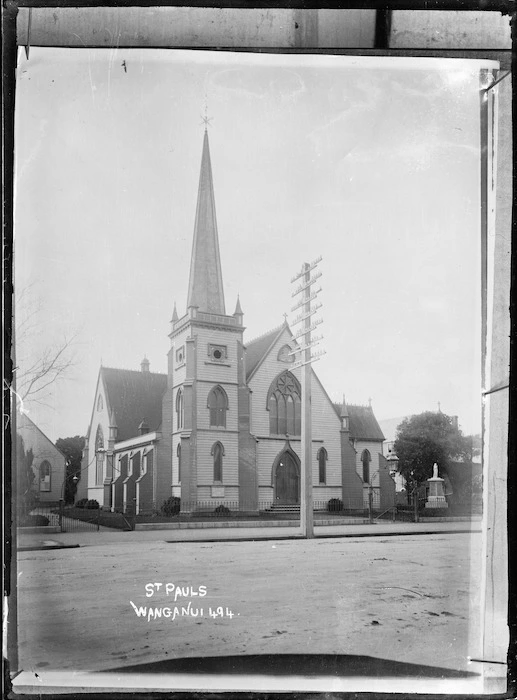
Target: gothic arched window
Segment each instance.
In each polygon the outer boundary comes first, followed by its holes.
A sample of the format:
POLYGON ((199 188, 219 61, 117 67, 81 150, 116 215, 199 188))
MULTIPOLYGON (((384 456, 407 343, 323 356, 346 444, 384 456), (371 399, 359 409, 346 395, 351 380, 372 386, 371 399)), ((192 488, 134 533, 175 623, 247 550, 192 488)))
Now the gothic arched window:
POLYGON ((178 430, 183 428, 184 420, 184 398, 182 389, 179 389, 176 396, 176 403, 177 425, 178 430))
POLYGON ((224 447, 220 442, 216 442, 213 446, 211 452, 213 459, 213 478, 214 482, 222 482, 223 478, 223 465, 224 447))
POLYGON ((366 448, 362 453, 361 458, 363 474, 363 481, 368 484, 370 480, 370 466, 371 456, 369 451, 366 448))
POLYGON ((39 477, 40 491, 46 492, 51 491, 51 467, 50 463, 45 459, 41 464, 39 470, 39 477))
POLYGON ((207 406, 209 409, 210 414, 209 419, 211 427, 226 427, 226 412, 228 409, 228 401, 226 393, 220 386, 216 386, 209 392, 207 406))
POLYGON ((328 458, 328 454, 325 448, 321 447, 318 452, 317 455, 319 470, 319 484, 326 484, 326 463, 328 458))
POLYGON ((280 435, 288 434, 291 435, 301 435, 301 395, 300 386, 294 375, 287 371, 279 375, 271 385, 269 391, 267 405, 267 410, 269 411, 270 433, 280 435))
POLYGON ((177 451, 178 471, 178 482, 181 483, 181 443, 179 443, 177 447, 177 451))
POLYGON ((102 428, 99 424, 97 430, 95 443, 96 459, 96 469, 95 484, 102 484, 103 480, 104 452, 104 440, 102 428))

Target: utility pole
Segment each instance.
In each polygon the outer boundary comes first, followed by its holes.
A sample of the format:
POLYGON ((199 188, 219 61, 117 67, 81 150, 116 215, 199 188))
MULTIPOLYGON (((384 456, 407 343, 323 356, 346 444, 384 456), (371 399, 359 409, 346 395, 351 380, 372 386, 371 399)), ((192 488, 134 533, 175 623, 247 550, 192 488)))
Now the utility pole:
POLYGON ((299 359, 292 365, 292 369, 302 367, 301 430, 301 477, 300 492, 301 496, 300 515, 300 523, 302 534, 307 538, 314 538, 312 478, 312 422, 311 399, 311 364, 319 359, 326 351, 322 350, 313 354, 311 348, 320 342, 323 337, 312 338, 310 333, 323 321, 317 318, 311 322, 311 318, 321 306, 321 303, 311 304, 321 289, 314 290, 313 286, 315 281, 321 276, 321 272, 316 272, 311 276, 311 271, 315 269, 320 261, 321 257, 311 263, 304 263, 301 272, 294 276, 291 281, 301 280, 299 287, 293 292, 292 297, 301 296, 290 311, 301 309, 301 313, 294 319, 292 325, 302 323, 302 329, 295 336, 295 340, 301 339, 301 346, 289 354, 293 355, 300 354, 299 359))

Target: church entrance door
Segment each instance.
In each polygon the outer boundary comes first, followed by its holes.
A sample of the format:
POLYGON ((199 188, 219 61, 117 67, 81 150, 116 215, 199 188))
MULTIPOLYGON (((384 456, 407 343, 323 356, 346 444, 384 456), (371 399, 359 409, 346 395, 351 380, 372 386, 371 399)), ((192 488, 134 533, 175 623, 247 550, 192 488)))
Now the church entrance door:
POLYGON ((300 493, 300 483, 298 466, 293 455, 289 452, 286 452, 281 455, 277 465, 275 479, 275 502, 278 504, 295 504, 299 503, 300 493))

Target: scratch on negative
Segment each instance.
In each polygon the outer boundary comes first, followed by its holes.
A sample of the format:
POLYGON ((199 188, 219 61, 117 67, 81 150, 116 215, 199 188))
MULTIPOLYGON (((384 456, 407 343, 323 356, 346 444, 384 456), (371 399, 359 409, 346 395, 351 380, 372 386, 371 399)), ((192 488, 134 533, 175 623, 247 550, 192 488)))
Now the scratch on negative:
POLYGON ((409 589, 401 587, 388 587, 384 586, 386 587, 381 587, 381 589, 395 589, 404 590, 410 592, 411 592, 422 597, 426 597, 425 594, 420 593, 411 589, 409 589))

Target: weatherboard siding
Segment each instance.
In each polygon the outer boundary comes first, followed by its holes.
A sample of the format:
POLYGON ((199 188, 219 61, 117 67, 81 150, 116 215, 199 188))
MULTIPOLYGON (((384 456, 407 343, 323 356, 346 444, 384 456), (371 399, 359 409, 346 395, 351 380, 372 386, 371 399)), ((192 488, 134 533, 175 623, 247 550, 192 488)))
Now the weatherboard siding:
MULTIPOLYGON (((93 411, 88 438, 88 453, 90 462, 87 469, 88 477, 88 498, 97 500, 100 506, 104 505, 104 488, 102 483, 96 483, 96 438, 99 425, 101 426, 104 440, 104 449, 108 448, 109 427, 110 423, 108 402, 103 382, 101 378, 98 383, 94 401, 93 411), (102 409, 98 410, 99 395, 102 399, 102 409)), ((106 472, 106 455, 104 455, 104 475, 106 472)))
POLYGON ((197 434, 197 481, 198 485, 214 485, 214 471, 212 449, 215 443, 219 441, 223 445, 224 451, 222 471, 222 484, 234 485, 238 485, 238 432, 227 432, 215 429, 208 431, 199 431, 197 434))
POLYGON ((219 385, 223 388, 227 396, 228 402, 228 409, 226 412, 226 430, 238 431, 238 388, 236 383, 232 385, 222 383, 214 382, 207 383, 198 381, 196 385, 197 409, 197 428, 200 430, 222 430, 218 427, 213 429, 210 425, 210 411, 208 407, 208 397, 213 388, 219 385))
MULTIPOLYGON (((260 439, 269 436, 269 413, 267 409, 267 398, 271 384, 280 373, 290 369, 290 365, 277 359, 280 348, 287 343, 292 344, 292 337, 287 328, 277 340, 250 381, 250 387, 252 391, 251 431, 259 440, 257 459, 259 467, 259 487, 271 483, 273 462, 285 446, 285 436, 279 436, 276 440, 260 439)), ((340 419, 337 415, 331 402, 317 379, 313 373, 311 383, 312 427, 312 462, 313 486, 319 486, 319 470, 317 456, 319 449, 324 446, 328 454, 326 469, 326 485, 330 487, 340 487, 342 470, 341 462, 340 419)), ((291 445, 295 452, 300 456, 299 435, 298 440, 292 439, 291 445)), ((291 371, 301 385, 301 369, 297 368, 291 371)))
MULTIPOLYGON (((292 344, 292 337, 288 329, 285 329, 262 362, 249 382, 249 386, 252 392, 252 410, 250 431, 256 435, 269 435, 269 413, 267 410, 267 396, 272 382, 283 371, 289 370, 290 364, 278 360, 277 356, 281 347, 286 344, 292 344)), ((300 369, 296 369, 292 373, 301 381, 300 369)))
POLYGON ((238 341, 242 339, 242 334, 230 331, 226 331, 210 327, 196 328, 192 329, 192 335, 196 337, 197 345, 197 379, 218 382, 235 382, 237 376, 238 346, 238 341), (219 363, 211 360, 208 350, 211 344, 226 346, 227 357, 219 363))

